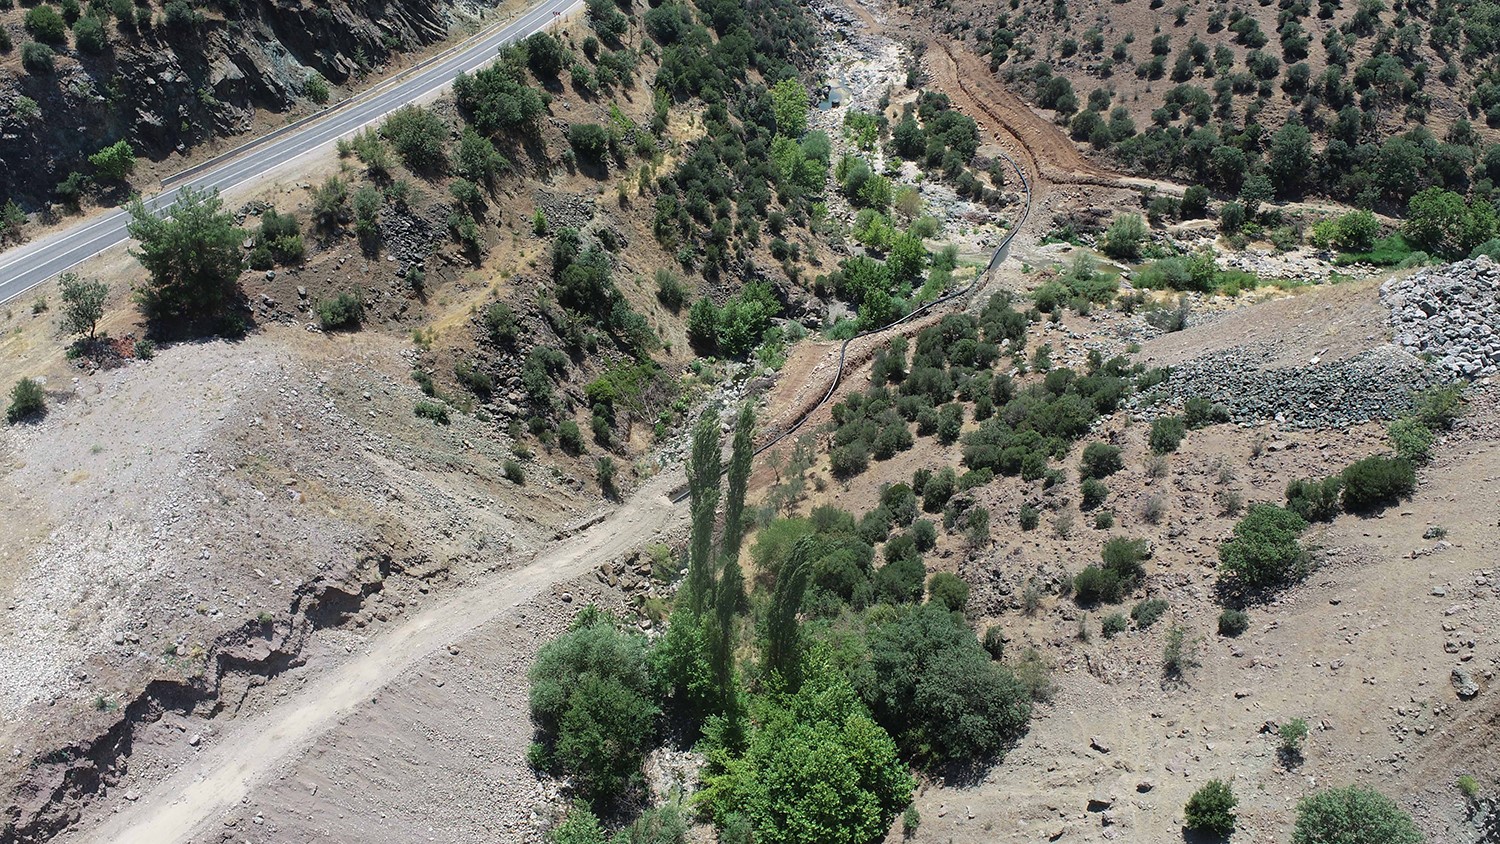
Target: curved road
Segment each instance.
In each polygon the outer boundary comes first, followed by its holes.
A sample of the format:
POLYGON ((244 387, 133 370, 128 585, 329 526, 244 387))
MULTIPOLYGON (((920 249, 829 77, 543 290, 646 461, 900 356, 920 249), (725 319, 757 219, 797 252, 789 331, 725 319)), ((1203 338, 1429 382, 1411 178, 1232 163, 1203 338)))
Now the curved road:
MULTIPOLYGON (((228 155, 228 160, 198 165, 166 179, 174 185, 146 201, 156 211, 171 205, 183 187, 224 191, 255 180, 305 154, 322 149, 340 137, 368 125, 405 104, 445 89, 459 72, 471 72, 493 61, 499 48, 541 30, 558 17, 572 12, 584 0, 541 0, 516 21, 485 31, 423 65, 335 106, 306 123, 278 129, 228 155)), ((115 210, 0 254, 0 304, 11 301, 42 282, 127 239, 128 214, 122 209, 115 210)))

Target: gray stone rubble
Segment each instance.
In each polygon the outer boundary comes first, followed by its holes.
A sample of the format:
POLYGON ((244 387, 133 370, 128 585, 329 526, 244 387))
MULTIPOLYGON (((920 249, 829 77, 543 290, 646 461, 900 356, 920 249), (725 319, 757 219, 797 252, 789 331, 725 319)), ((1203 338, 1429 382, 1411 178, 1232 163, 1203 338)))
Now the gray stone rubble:
POLYGON ((1472 378, 1486 377, 1500 372, 1500 266, 1486 256, 1423 270, 1404 277, 1389 280, 1381 286, 1381 298, 1390 308, 1390 320, 1396 344, 1414 354, 1429 356, 1438 366, 1459 377, 1472 378))

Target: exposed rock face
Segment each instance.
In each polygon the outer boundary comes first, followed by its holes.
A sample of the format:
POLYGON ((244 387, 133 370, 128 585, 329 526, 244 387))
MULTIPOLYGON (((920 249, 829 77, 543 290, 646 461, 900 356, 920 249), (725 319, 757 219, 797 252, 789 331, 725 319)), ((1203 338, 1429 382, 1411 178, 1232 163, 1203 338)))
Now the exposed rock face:
POLYGON ((52 188, 72 171, 89 172, 86 156, 119 139, 129 140, 139 154, 157 159, 219 137, 250 131, 256 111, 286 112, 303 99, 307 78, 316 72, 337 86, 388 61, 395 52, 436 42, 447 36, 457 5, 470 6, 469 0, 341 0, 316 4, 290 0, 260 2, 222 2, 202 9, 203 21, 184 31, 159 23, 147 28, 110 28, 110 48, 100 57, 61 48, 53 75, 13 77, 0 71, 0 113, 7 113, 20 95, 38 102, 42 117, 23 124, 8 121, 0 140, 0 201, 9 196, 32 206, 47 201, 52 188))
POLYGON ((1388 281, 1381 288, 1382 299, 1391 309, 1390 318, 1395 342, 1412 353, 1430 355, 1440 367, 1457 377, 1470 378, 1486 377, 1500 372, 1500 266, 1486 256, 1420 271, 1409 276, 1388 281))

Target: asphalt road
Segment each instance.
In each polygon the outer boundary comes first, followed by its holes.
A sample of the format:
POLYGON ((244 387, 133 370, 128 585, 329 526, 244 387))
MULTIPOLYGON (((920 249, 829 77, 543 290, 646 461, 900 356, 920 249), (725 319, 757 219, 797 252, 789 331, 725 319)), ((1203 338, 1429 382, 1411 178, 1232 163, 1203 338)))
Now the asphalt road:
MULTIPOLYGON (((225 191, 258 179, 298 157, 331 145, 336 139, 376 121, 405 104, 447 88, 459 72, 470 72, 493 61, 499 48, 545 28, 559 15, 567 14, 584 0, 541 0, 519 19, 505 26, 486 30, 424 66, 380 85, 331 110, 330 114, 289 130, 277 130, 244 152, 206 168, 199 166, 188 169, 189 178, 169 177, 172 187, 146 199, 148 207, 158 210, 169 207, 184 187, 225 191)), ((128 240, 126 229, 128 216, 123 209, 116 209, 0 254, 0 305, 17 298, 33 287, 99 253, 128 240)))

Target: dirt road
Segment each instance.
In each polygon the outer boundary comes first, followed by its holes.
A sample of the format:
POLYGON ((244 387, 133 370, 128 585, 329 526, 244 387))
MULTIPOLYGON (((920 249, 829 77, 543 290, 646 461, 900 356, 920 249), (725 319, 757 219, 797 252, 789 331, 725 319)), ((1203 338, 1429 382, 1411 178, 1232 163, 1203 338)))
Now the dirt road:
POLYGON ((601 522, 559 545, 527 566, 485 579, 414 615, 354 657, 289 695, 275 706, 227 725, 221 740, 123 810, 72 840, 102 844, 170 844, 187 840, 199 827, 213 822, 288 761, 428 655, 505 616, 556 582, 578 577, 602 561, 614 559, 673 529, 688 514, 685 507, 673 507, 665 493, 681 479, 666 473, 655 478, 601 522))

